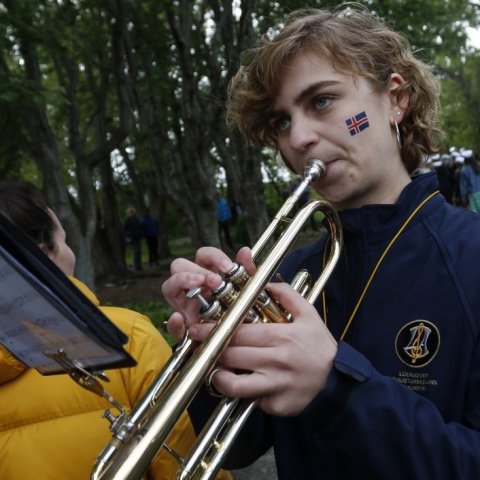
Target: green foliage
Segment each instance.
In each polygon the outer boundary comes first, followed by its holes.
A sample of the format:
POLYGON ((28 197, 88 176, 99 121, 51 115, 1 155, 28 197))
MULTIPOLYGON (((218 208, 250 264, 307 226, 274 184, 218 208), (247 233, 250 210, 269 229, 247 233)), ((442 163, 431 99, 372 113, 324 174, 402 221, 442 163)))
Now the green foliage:
MULTIPOLYGON (((238 61, 239 51, 226 51, 222 36, 210 37, 210 45, 205 42, 206 17, 211 25, 215 18, 212 12, 221 7, 225 13, 227 3, 196 0, 191 12, 182 11, 183 3, 164 0, 131 0, 120 2, 100 2, 93 0, 79 0, 75 2, 39 2, 35 0, 0 2, 0 173, 2 178, 26 178, 41 186, 42 173, 34 162, 38 154, 25 120, 32 105, 43 105, 47 117, 42 127, 51 128, 62 163, 63 174, 70 193, 81 191, 73 145, 85 156, 93 150, 101 137, 110 137, 117 125, 128 127, 128 136, 121 148, 130 147, 134 153, 133 171, 115 171, 115 188, 120 216, 123 221, 126 206, 139 203, 138 196, 148 204, 158 186, 158 177, 153 173, 152 140, 160 144, 165 169, 161 172, 170 184, 176 183, 192 169, 187 162, 175 166, 176 159, 182 155, 193 162, 195 152, 187 152, 185 137, 193 134, 192 114, 181 101, 182 97, 202 92, 198 97, 209 109, 212 104, 222 106, 225 91, 210 91, 217 75, 227 77, 238 61), (24 58, 28 47, 37 53, 39 60, 38 82, 28 81, 24 58), (167 19, 167 13, 181 24, 182 40, 194 39, 195 48, 181 51, 181 43, 176 43, 167 19), (194 90, 185 92, 186 81, 192 78, 201 79, 194 90), (122 111, 119 99, 128 97, 129 112, 122 111), (142 110, 151 101, 150 111, 142 110), (77 113, 78 125, 72 120, 77 113), (123 21, 128 28, 121 31, 123 21), (195 20, 190 24, 190 13, 195 20), (218 70, 211 67, 216 62, 218 70)), ((480 150, 479 119, 479 54, 466 48, 466 25, 475 26, 479 24, 478 3, 467 0, 361 0, 362 4, 376 11, 397 29, 405 33, 423 58, 435 65, 442 82, 441 120, 449 145, 470 147, 480 150)), ((291 0, 277 1, 257 0, 251 16, 243 21, 252 21, 251 43, 263 32, 277 25, 289 12, 298 8, 333 6, 343 2, 331 0, 291 0)), ((163 227, 168 231, 174 255, 189 255, 192 250, 186 220, 180 216, 178 206, 169 203, 163 227)), ((265 163, 270 175, 265 191, 265 200, 270 217, 281 205, 285 181, 268 158, 265 163)), ((206 108, 201 130, 207 140, 212 130, 223 132, 223 119, 216 115, 209 125, 209 113, 206 108)), ((245 221, 241 216, 232 230, 237 245, 246 243, 245 221)), ((216 31, 231 28, 230 35, 242 26, 234 22, 230 26, 223 15, 216 31)), ((94 170, 91 179, 94 189, 102 189, 98 171, 94 170)), ((214 160, 218 165, 226 155, 218 149, 214 160)))
POLYGON ((468 148, 476 147, 480 146, 475 144, 474 140, 478 129, 472 119, 472 117, 465 104, 465 98, 459 87, 458 83, 450 79, 446 79, 442 81, 441 101, 442 107, 440 113, 441 127, 448 134, 446 140, 446 147, 452 146, 468 148))

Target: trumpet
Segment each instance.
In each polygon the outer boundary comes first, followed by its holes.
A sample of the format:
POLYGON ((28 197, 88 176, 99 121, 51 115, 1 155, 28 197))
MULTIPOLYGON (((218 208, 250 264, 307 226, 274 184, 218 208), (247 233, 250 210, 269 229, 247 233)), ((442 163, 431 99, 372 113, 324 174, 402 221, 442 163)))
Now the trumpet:
POLYGON ((128 480, 141 479, 160 449, 164 448, 179 460, 177 479, 200 479, 205 480, 214 478, 228 452, 255 406, 255 401, 239 399, 223 398, 200 434, 187 456, 183 458, 169 448, 167 441, 178 420, 203 385, 211 380, 220 357, 241 322, 288 322, 292 320, 288 312, 269 294, 265 288, 305 224, 315 212, 320 211, 324 214, 330 237, 330 247, 327 262, 320 276, 313 285, 308 272, 300 271, 292 283, 293 287, 302 294, 307 301, 314 303, 336 266, 343 244, 342 228, 337 213, 329 203, 323 200, 313 200, 304 205, 292 220, 289 216, 296 206, 301 195, 311 184, 326 175, 326 168, 323 162, 317 159, 310 159, 306 164, 302 181, 282 206, 270 224, 252 249, 254 262, 271 241, 280 224, 288 224, 253 275, 249 275, 243 266, 235 264, 209 302, 203 298, 199 289, 192 289, 186 294, 190 298, 196 298, 201 304, 200 313, 201 321, 216 321, 216 325, 208 337, 199 346, 188 337, 188 332, 167 363, 141 400, 128 415, 124 411, 116 417, 108 410, 104 415, 111 421, 112 439, 96 460, 91 476, 92 480, 128 480))

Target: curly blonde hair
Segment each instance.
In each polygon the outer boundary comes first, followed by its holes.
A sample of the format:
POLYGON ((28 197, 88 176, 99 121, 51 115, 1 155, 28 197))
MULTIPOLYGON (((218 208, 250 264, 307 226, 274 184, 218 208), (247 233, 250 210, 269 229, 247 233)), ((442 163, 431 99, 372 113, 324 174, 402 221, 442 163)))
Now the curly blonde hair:
POLYGON ((391 74, 396 72, 406 80, 398 89, 398 93, 406 92, 409 98, 409 106, 400 125, 402 144, 402 161, 411 174, 420 164, 424 155, 438 151, 437 144, 441 138, 441 133, 436 124, 439 90, 438 83, 429 66, 414 56, 408 40, 402 35, 394 31, 373 14, 358 6, 344 6, 336 10, 302 9, 290 14, 283 28, 272 40, 265 35, 258 46, 250 51, 247 60, 230 82, 227 112, 227 120, 230 125, 236 125, 250 143, 277 148, 276 134, 269 124, 274 101, 279 91, 283 69, 292 58, 299 54, 314 52, 330 59, 337 69, 352 75, 369 79, 375 91, 382 92, 388 88, 391 74))

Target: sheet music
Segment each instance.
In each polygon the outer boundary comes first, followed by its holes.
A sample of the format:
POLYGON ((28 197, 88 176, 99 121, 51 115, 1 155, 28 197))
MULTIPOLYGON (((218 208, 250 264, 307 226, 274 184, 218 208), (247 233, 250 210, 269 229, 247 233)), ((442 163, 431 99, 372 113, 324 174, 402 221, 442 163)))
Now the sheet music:
POLYGON ((25 364, 43 374, 64 373, 66 364, 89 370, 97 370, 134 366, 136 361, 122 348, 129 338, 97 308, 32 241, 17 227, 0 214, 0 343, 25 364))
MULTIPOLYGON (((10 255, 0 247, 0 343, 4 346, 29 367, 35 368, 44 374, 60 372, 59 364, 45 355, 63 349, 68 357, 79 361, 84 368, 92 368, 117 363, 124 358, 123 352, 110 347, 84 331, 77 325, 66 318, 65 311, 61 311, 62 300, 57 297, 55 302, 51 301, 57 296, 51 291, 48 299, 36 289, 5 259, 10 255)), ((16 262, 10 257, 10 262, 16 262)))

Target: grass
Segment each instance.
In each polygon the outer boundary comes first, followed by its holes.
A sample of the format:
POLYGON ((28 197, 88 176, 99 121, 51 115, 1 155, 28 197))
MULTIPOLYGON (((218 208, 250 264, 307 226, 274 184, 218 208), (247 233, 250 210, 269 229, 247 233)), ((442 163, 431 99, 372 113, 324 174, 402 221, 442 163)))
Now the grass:
POLYGON ((170 240, 169 245, 171 252, 174 257, 181 257, 195 254, 195 249, 192 244, 190 238, 179 238, 170 240))

